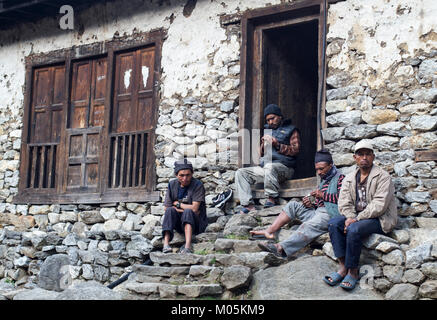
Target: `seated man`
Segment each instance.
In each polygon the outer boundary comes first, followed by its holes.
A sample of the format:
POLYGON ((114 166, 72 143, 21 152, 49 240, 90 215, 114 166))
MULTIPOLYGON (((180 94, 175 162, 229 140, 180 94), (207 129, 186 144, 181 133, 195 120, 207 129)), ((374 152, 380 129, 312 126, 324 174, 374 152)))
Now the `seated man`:
POLYGON ((394 185, 388 172, 373 164, 375 158, 372 143, 362 140, 356 144, 354 157, 357 169, 347 175, 344 179, 338 202, 338 208, 341 215, 333 218, 329 222, 329 232, 335 255, 339 261, 340 267, 338 272, 333 272, 329 275, 324 277, 324 281, 332 286, 338 284, 345 290, 353 290, 359 278, 358 267, 362 245, 362 239, 373 233, 385 234, 391 231, 397 223, 397 208, 394 193, 394 185))
POLYGON ((255 209, 252 197, 251 185, 264 181, 264 189, 267 200, 264 207, 270 207, 276 205, 276 200, 279 196, 279 191, 280 183, 293 177, 296 161, 296 157, 300 149, 300 136, 299 131, 296 127, 292 125, 290 119, 283 119, 281 110, 276 104, 270 104, 264 109, 265 128, 267 133, 261 138, 260 149, 261 160, 260 166, 241 168, 236 171, 235 176, 235 183, 240 203, 243 207, 240 213, 248 213, 255 209))
POLYGON ((205 190, 203 184, 198 180, 193 177, 193 166, 185 159, 182 161, 176 161, 174 172, 177 178, 170 181, 168 187, 165 198, 164 205, 166 208, 163 221, 162 232, 164 239, 163 248, 162 252, 167 253, 172 251, 169 242, 174 238, 173 230, 185 234, 185 245, 179 249, 181 253, 192 253, 191 245, 192 235, 202 233, 206 228, 208 223, 206 214, 205 195, 205 190))
POLYGON ((259 247, 265 251, 271 252, 278 256, 289 257, 304 247, 319 236, 328 231, 328 222, 330 218, 339 215, 337 205, 338 196, 344 175, 338 172, 333 162, 331 154, 327 150, 323 149, 315 153, 315 170, 322 180, 318 188, 310 193, 310 195, 303 198, 303 203, 294 201, 290 201, 283 209, 272 225, 265 230, 255 231, 249 231, 255 237, 263 236, 268 239, 274 239, 274 233, 278 231, 283 226, 293 220, 297 219, 303 222, 299 227, 288 239, 277 244, 269 243, 259 243, 259 247), (310 200, 311 196, 315 198, 314 204, 310 200))

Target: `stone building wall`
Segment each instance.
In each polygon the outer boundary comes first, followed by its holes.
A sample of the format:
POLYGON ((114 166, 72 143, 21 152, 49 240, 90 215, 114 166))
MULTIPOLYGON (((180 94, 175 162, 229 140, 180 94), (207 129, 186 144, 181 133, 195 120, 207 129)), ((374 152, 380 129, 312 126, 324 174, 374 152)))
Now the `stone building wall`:
MULTIPOLYGON (((154 248, 159 247, 159 226, 163 211, 162 203, 119 203, 107 205, 15 205, 12 200, 18 188, 25 70, 24 62, 25 56, 97 42, 161 28, 168 30, 162 51, 159 115, 156 131, 157 187, 163 196, 168 182, 173 176, 173 161, 186 156, 193 162, 196 176, 203 181, 208 192, 207 203, 217 193, 227 188, 234 188, 233 178, 236 168, 239 100, 241 27, 239 23, 221 26, 220 16, 291 1, 244 0, 198 1, 191 12, 184 1, 149 1, 132 0, 99 4, 75 17, 78 28, 73 31, 58 30, 56 19, 47 18, 37 25, 19 26, 0 35, 0 137, 0 261, 0 276, 24 283, 36 279, 40 265, 47 256, 56 253, 67 253, 75 266, 77 279, 95 279, 102 282, 112 281, 125 272, 127 266, 140 261, 154 248)), ((437 4, 432 0, 424 0, 413 4, 406 0, 348 0, 331 5, 328 13, 326 119, 326 127, 323 131, 324 145, 333 152, 336 164, 346 173, 353 164, 352 150, 356 141, 363 138, 371 139, 376 149, 376 163, 388 170, 394 178, 402 227, 414 228, 435 225, 437 177, 436 161, 415 162, 415 150, 437 148, 437 21, 437 4)), ((423 232, 425 241, 436 238, 434 234, 423 232)), ((210 217, 224 214, 211 209, 210 217)))

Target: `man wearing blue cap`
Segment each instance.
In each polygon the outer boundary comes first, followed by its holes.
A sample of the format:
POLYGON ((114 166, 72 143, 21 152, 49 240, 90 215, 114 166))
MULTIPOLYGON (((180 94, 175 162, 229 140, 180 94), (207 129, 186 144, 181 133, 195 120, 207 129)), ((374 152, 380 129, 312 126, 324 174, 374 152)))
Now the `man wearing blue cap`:
POLYGON ((235 181, 238 195, 242 208, 240 213, 248 213, 255 210, 252 194, 251 185, 261 182, 264 182, 264 189, 267 200, 264 207, 271 207, 277 204, 277 199, 279 196, 280 183, 284 181, 292 178, 296 165, 296 157, 300 150, 300 137, 299 130, 292 124, 290 119, 284 119, 280 108, 274 104, 269 104, 264 110, 265 127, 264 128, 264 135, 261 139, 260 150, 261 157, 259 166, 242 168, 238 169, 235 175, 235 181))
POLYGON ((165 253, 173 252, 169 244, 174 235, 173 229, 185 235, 185 245, 180 248, 180 253, 192 253, 191 244, 193 234, 198 234, 204 232, 208 223, 206 214, 205 195, 205 190, 202 182, 197 179, 193 178, 193 169, 192 164, 185 159, 175 162, 175 167, 174 172, 177 178, 170 181, 168 187, 165 198, 164 205, 166 208, 162 225, 162 234, 164 238, 163 251, 165 253))

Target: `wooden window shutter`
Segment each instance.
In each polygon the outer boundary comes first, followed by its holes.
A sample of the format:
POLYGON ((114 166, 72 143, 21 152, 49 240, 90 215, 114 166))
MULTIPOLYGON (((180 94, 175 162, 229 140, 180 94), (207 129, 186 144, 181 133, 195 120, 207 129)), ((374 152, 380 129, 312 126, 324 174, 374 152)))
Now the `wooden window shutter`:
POLYGON ((84 61, 76 62, 72 64, 72 75, 71 100, 69 114, 69 123, 66 136, 67 138, 67 165, 65 168, 66 184, 65 189, 70 192, 74 191, 79 192, 83 192, 98 191, 100 175, 99 166, 102 160, 101 139, 101 127, 103 126, 104 114, 104 105, 106 93, 107 63, 107 58, 101 58, 84 61))
POLYGON ((151 133, 154 129, 155 110, 154 106, 155 88, 154 84, 155 68, 155 46, 117 54, 115 58, 115 81, 114 96, 109 149, 109 167, 108 188, 125 188, 146 187, 149 180, 149 167, 152 137, 151 133))
POLYGON ((25 182, 25 188, 36 189, 55 189, 58 179, 56 169, 56 164, 59 156, 58 153, 62 123, 65 93, 65 66, 51 66, 53 67, 37 68, 33 70, 33 94, 31 99, 30 124, 28 143, 25 147, 23 159, 26 163, 26 167, 25 182))

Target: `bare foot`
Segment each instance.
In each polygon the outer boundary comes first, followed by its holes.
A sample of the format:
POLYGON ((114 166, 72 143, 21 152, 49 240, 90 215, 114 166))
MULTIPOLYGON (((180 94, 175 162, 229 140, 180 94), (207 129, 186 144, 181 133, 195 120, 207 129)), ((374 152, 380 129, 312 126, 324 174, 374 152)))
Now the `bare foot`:
POLYGON ((251 233, 249 234, 256 235, 262 235, 267 239, 272 239, 272 241, 275 237, 274 234, 267 232, 267 230, 254 230, 249 232, 251 233))

